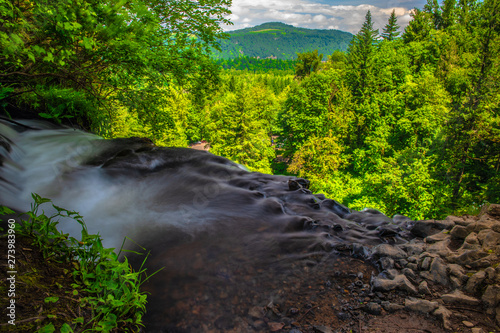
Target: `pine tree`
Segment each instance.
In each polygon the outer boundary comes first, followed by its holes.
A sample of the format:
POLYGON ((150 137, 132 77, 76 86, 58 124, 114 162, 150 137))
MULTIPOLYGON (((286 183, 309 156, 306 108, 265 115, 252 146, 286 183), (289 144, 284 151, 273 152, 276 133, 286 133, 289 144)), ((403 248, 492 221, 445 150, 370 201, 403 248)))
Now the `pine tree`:
POLYGON ((397 18, 395 12, 395 10, 393 10, 389 19, 388 23, 384 28, 382 35, 385 41, 386 40, 391 41, 398 37, 401 33, 397 30, 399 29, 399 25, 397 25, 397 18))
POLYGON ((354 95, 357 95, 361 97, 367 93, 371 85, 370 84, 373 80, 372 70, 373 64, 373 55, 375 51, 375 44, 378 34, 378 30, 373 29, 373 24, 370 10, 368 11, 361 29, 358 34, 354 36, 349 47, 348 53, 350 72, 350 82, 354 95))

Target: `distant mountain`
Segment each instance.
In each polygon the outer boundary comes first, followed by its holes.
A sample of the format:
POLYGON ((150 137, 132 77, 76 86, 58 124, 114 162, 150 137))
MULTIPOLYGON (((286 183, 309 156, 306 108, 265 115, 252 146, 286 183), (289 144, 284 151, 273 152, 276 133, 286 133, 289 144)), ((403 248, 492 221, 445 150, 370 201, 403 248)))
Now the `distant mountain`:
POLYGON ((279 22, 272 22, 249 28, 228 32, 231 38, 226 40, 221 40, 221 46, 222 52, 215 51, 214 54, 217 59, 231 59, 240 56, 281 59, 288 60, 296 59, 297 52, 302 52, 311 51, 316 49, 325 56, 332 54, 336 50, 346 51, 353 34, 337 30, 326 30, 299 28, 279 22))

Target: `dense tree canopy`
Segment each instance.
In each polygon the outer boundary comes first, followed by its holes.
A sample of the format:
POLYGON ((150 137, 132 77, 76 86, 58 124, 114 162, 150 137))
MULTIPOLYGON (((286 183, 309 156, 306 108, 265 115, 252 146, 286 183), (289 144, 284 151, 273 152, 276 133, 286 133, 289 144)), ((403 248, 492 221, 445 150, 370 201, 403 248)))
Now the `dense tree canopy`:
POLYGON ((114 109, 121 107, 138 114, 141 120, 153 125, 156 119, 165 122, 165 113, 156 101, 159 94, 164 94, 164 88, 173 82, 188 88, 206 88, 213 81, 213 65, 206 55, 218 38, 224 36, 219 23, 229 23, 225 16, 229 11, 230 0, 207 0, 200 2, 184 0, 139 0, 129 1, 101 0, 21 1, 0 0, 0 96, 5 97, 10 105, 36 107, 43 116, 54 118, 78 116, 93 120, 92 129, 107 134, 114 109))

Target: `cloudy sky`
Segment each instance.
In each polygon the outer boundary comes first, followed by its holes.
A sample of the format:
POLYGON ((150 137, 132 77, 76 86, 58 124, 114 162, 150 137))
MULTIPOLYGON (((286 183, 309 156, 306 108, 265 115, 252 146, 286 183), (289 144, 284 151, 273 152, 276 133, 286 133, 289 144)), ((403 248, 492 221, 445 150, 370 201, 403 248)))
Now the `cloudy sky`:
POLYGON ((225 27, 225 30, 232 30, 255 26, 267 22, 281 22, 299 27, 319 29, 336 29, 356 34, 360 29, 367 11, 371 11, 375 29, 382 30, 394 8, 402 31, 410 20, 409 11, 415 7, 423 8, 427 0, 233 0, 231 20, 235 25, 225 27))

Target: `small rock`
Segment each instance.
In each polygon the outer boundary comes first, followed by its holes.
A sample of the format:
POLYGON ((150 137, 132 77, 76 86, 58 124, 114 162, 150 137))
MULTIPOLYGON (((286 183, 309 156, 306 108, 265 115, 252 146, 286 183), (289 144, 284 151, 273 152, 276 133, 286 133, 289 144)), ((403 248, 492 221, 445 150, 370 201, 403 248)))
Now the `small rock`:
POLYGON ((463 323, 466 327, 471 328, 475 326, 474 324, 468 321, 462 321, 462 325, 463 323))
POLYGON ((447 267, 443 260, 442 259, 438 257, 433 260, 431 265, 430 267, 430 271, 432 275, 433 281, 440 284, 444 286, 448 286, 448 276, 447 267))
POLYGON ((343 312, 338 312, 337 315, 338 318, 343 321, 349 319, 349 315, 347 313, 343 312))
POLYGON ((370 314, 376 315, 380 315, 382 310, 381 304, 380 306, 379 304, 372 302, 369 303, 365 305, 367 306, 364 307, 364 311, 370 314))
POLYGON ((447 261, 458 264, 462 266, 470 265, 472 263, 488 256, 488 253, 484 252, 482 249, 472 250, 458 250, 458 255, 453 254, 447 257, 447 261))
POLYGON ((379 263, 381 267, 382 270, 386 270, 394 268, 394 260, 390 258, 386 257, 382 257, 381 259, 380 257, 379 263))
POLYGON ((449 248, 449 246, 451 242, 451 238, 446 238, 445 240, 437 242, 427 247, 427 251, 430 253, 433 253, 438 255, 444 258, 451 254, 452 252, 449 248))
POLYGON ((415 263, 409 263, 407 266, 408 268, 414 270, 412 271, 417 271, 418 269, 418 265, 415 263))
POLYGON ((284 324, 279 322, 269 322, 268 325, 269 329, 271 332, 275 332, 281 330, 284 326, 284 324))
POLYGON ((440 232, 433 235, 426 237, 425 240, 426 243, 430 244, 442 241, 450 237, 451 236, 443 232, 440 232))
POLYGON ((445 307, 443 306, 441 306, 432 313, 441 320, 445 329, 449 330, 451 329, 450 322, 449 320, 452 314, 452 312, 445 307))
POLYGON ((485 331, 481 328, 477 328, 477 327, 475 328, 471 328, 471 333, 485 333, 485 331))
POLYGON ((315 332, 322 333, 333 333, 333 330, 329 327, 321 325, 317 325, 313 326, 315 332))
POLYGON ((427 281, 423 281, 419 284, 418 289, 419 294, 430 295, 431 293, 430 289, 429 289, 427 281))
POLYGON ((416 221, 414 225, 410 231, 416 236, 424 238, 428 236, 432 235, 441 231, 443 229, 437 229, 434 220, 423 220, 419 221, 416 221))
POLYGON ((392 303, 388 301, 383 301, 382 303, 381 301, 381 305, 385 311, 392 313, 395 312, 404 308, 404 306, 398 304, 392 303))
POLYGON ((382 257, 388 257, 394 259, 402 259, 407 257, 407 256, 406 252, 397 247, 389 245, 390 244, 380 244, 373 249, 373 256, 381 258, 382 257))
POLYGON ((403 290, 417 295, 417 290, 411 283, 406 276, 402 275, 398 275, 392 280, 377 277, 373 279, 372 284, 373 291, 388 291, 396 289, 403 290))
POLYGON ((411 280, 415 281, 416 277, 416 276, 413 270, 409 268, 404 268, 402 271, 403 274, 411 280))
POLYGON ((480 300, 476 298, 465 295, 462 291, 456 289, 453 293, 447 294, 442 295, 441 298, 444 302, 452 304, 460 304, 473 306, 477 306, 481 304, 480 300))
POLYGON ((473 294, 477 291, 483 282, 486 278, 486 274, 485 271, 479 271, 470 277, 467 282, 465 289, 466 292, 473 294))
POLYGON ((454 225, 456 226, 450 231, 450 235, 452 238, 459 239, 464 239, 468 236, 469 232, 468 232, 466 227, 458 225, 454 225))
POLYGON ((401 249, 402 248, 407 252, 409 256, 417 256, 424 252, 426 248, 426 244, 422 242, 420 242, 414 243, 411 242, 406 244, 401 245, 401 249))
POLYGON ((430 266, 431 263, 433 258, 431 257, 427 257, 422 261, 421 266, 422 270, 429 270, 430 266))
POLYGON ((405 308, 412 311, 424 313, 428 313, 432 312, 438 308, 439 307, 439 303, 432 301, 425 300, 423 299, 407 298, 405 301, 405 308))
POLYGON ((488 314, 490 315, 494 314, 495 309, 500 302, 500 286, 498 285, 489 285, 486 289, 484 293, 483 292, 482 300, 487 309, 488 314))
POLYGON ((263 317, 263 308, 258 306, 253 306, 255 307, 250 308, 248 312, 248 316, 249 315, 253 318, 259 318, 263 317))

